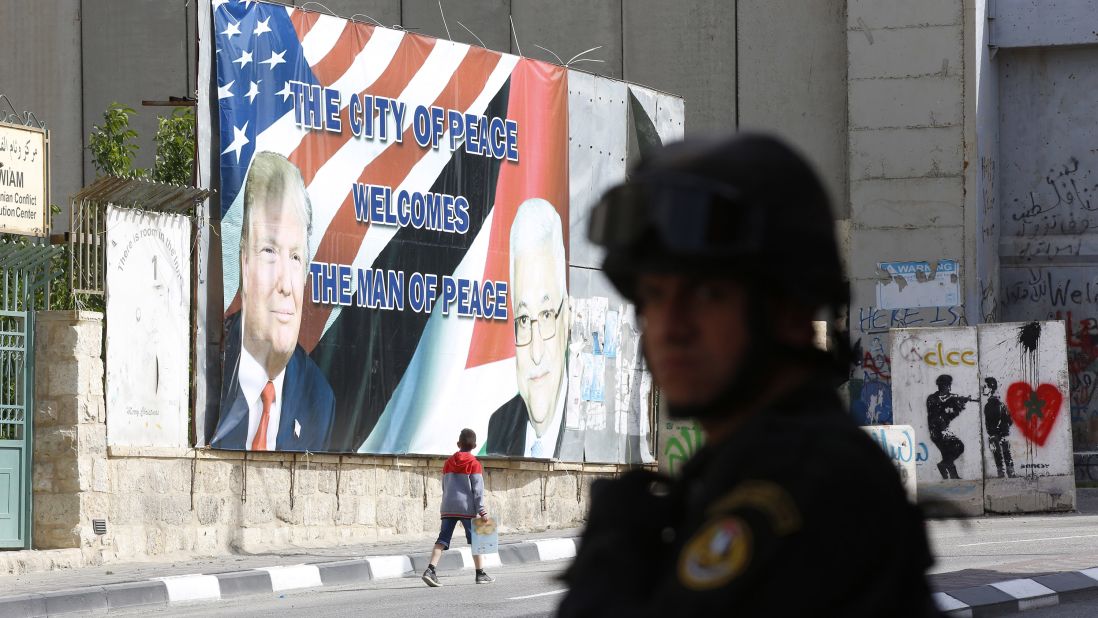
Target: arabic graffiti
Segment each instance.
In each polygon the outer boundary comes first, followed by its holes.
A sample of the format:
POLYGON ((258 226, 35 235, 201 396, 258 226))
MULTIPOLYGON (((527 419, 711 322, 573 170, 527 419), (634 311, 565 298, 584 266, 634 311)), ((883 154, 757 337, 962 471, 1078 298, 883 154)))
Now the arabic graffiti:
MULTIPOLYGON (((1039 215, 1050 212, 1066 204, 1069 208, 1077 205, 1087 211, 1097 211, 1098 207, 1093 207, 1090 199, 1098 185, 1089 183, 1089 171, 1080 172, 1080 162, 1076 157, 1070 157, 1068 162, 1057 168, 1050 169, 1043 182, 1051 188, 1056 200, 1050 202, 1043 200, 1039 201, 1036 191, 1028 194, 1029 207, 1010 215, 1013 221, 1028 221, 1039 215)), ((1014 198, 1014 203, 1022 203, 1020 199, 1014 198)))

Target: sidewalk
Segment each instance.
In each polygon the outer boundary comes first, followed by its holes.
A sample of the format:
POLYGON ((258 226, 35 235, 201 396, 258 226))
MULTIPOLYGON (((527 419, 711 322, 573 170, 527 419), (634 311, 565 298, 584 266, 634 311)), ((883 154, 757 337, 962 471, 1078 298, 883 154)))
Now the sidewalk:
MULTIPOLYGON (((422 541, 412 542, 367 544, 323 549, 282 550, 276 553, 225 556, 172 562, 125 563, 0 577, 0 616, 11 617, 56 615, 77 612, 102 612, 116 609, 204 600, 209 601, 302 588, 341 585, 416 575, 426 568, 434 535, 425 535, 422 541)), ((574 556, 580 529, 566 529, 529 534, 511 534, 501 539, 499 554, 486 556, 485 568, 530 562, 566 559, 574 556)), ((438 568, 441 572, 472 568, 472 554, 463 543, 444 553, 438 568)))

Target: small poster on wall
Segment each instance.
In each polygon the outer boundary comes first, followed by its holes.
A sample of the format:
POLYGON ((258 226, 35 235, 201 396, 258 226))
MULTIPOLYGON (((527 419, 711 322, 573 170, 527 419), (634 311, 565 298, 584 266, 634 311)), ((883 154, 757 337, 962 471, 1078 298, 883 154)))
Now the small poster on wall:
POLYGON ((188 447, 189 371, 190 246, 191 222, 184 216, 110 207, 107 211, 106 252, 106 341, 107 441, 111 446, 153 446, 188 447))

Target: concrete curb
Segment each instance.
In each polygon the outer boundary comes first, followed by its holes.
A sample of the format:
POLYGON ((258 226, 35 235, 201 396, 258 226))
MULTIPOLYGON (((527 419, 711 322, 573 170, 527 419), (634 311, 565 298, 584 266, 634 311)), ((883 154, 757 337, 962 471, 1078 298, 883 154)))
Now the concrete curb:
POLYGON ((1079 571, 1068 571, 1027 578, 1014 579, 975 587, 934 593, 935 600, 939 608, 949 616, 972 617, 999 615, 1084 600, 1098 598, 1098 567, 1079 571))
MULTIPOLYGON (((424 554, 372 556, 344 560, 295 565, 263 567, 241 571, 161 577, 148 580, 4 597, 0 597, 0 616, 15 618, 49 616, 80 612, 102 613, 124 608, 167 605, 198 601, 215 601, 293 590, 352 584, 402 577, 418 577, 428 564, 429 552, 424 554)), ((579 538, 546 539, 501 545, 498 553, 485 556, 486 568, 535 562, 567 559, 575 556, 579 538)), ((452 572, 473 568, 472 555, 467 546, 444 553, 437 568, 441 572, 452 572)))

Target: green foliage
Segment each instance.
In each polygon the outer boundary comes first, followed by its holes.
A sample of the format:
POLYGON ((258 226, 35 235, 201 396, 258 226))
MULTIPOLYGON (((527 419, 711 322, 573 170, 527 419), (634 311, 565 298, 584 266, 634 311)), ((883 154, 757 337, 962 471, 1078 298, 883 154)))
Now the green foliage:
POLYGON ((157 181, 190 186, 193 177, 195 116, 193 108, 185 107, 176 108, 169 117, 158 117, 158 129, 154 139, 156 146, 156 155, 153 169, 147 170, 134 167, 134 160, 139 147, 135 142, 138 136, 137 132, 130 127, 130 119, 136 112, 130 107, 114 102, 104 112, 104 122, 100 125, 95 125, 89 137, 89 147, 98 176, 109 175, 127 178, 146 178, 157 181))
POLYGON ((131 108, 113 101, 104 113, 102 125, 93 125, 93 130, 89 137, 89 145, 97 175, 111 175, 121 177, 137 177, 143 175, 142 171, 133 168, 133 161, 139 146, 133 142, 137 137, 137 132, 129 127, 130 117, 136 112, 131 108))
POLYGON ((183 185, 191 185, 193 172, 195 143, 194 136, 195 118, 193 108, 176 107, 170 117, 158 117, 158 129, 154 139, 157 147, 155 166, 153 170, 152 179, 157 181, 183 185))

